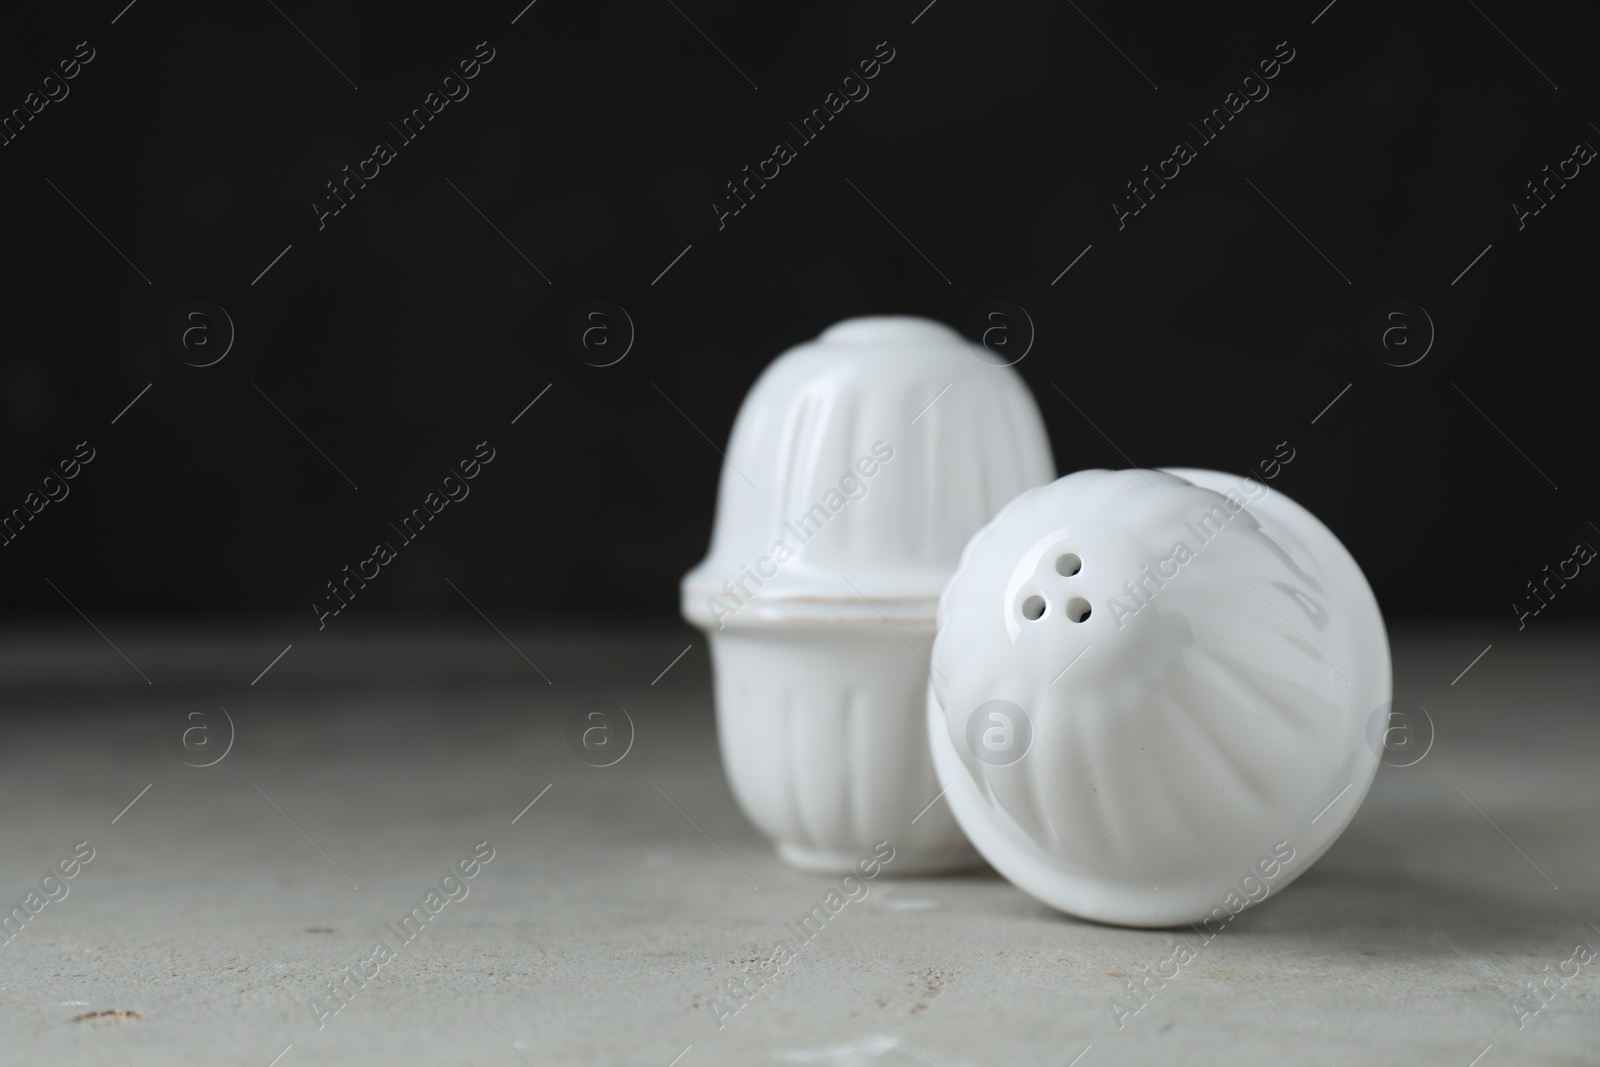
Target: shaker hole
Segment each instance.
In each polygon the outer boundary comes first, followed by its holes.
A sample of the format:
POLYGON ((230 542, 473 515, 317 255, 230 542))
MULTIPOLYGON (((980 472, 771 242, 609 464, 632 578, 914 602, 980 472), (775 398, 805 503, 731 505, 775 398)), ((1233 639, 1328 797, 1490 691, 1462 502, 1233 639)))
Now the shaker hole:
POLYGON ((1034 595, 1025 599, 1022 605, 1022 614, 1029 620, 1037 620, 1042 617, 1046 609, 1046 602, 1042 596, 1034 595))
POLYGON ((1082 560, 1078 555, 1069 552, 1062 555, 1056 560, 1056 571, 1063 576, 1074 576, 1082 569, 1082 560))
POLYGON ((1088 601, 1080 597, 1075 597, 1068 601, 1066 608, 1067 617, 1072 621, 1080 623, 1088 619, 1091 613, 1091 606, 1088 601))

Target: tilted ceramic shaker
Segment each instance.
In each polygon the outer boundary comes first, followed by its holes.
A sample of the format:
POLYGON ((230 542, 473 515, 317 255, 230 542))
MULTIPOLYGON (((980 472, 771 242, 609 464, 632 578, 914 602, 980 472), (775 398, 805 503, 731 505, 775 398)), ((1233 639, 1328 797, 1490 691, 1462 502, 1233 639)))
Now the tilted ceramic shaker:
POLYGON ((1058 909, 1093 920, 1141 927, 1203 922, 1211 932, 1299 876, 1332 844, 1356 812, 1376 772, 1380 750, 1369 742, 1368 722, 1390 700, 1390 658, 1383 620, 1361 569, 1333 534, 1304 508, 1261 483, 1207 471, 1088 470, 1020 495, 973 538, 942 598, 927 701, 931 746, 952 809, 978 851, 1015 884, 1058 909))
POLYGON ((928 806, 939 793, 927 746, 924 700, 938 598, 969 537, 1015 495, 1055 477, 1048 441, 1034 401, 1016 372, 980 360, 965 339, 938 323, 909 316, 848 319, 778 357, 755 383, 737 415, 723 468, 710 553, 682 582, 682 614, 707 632, 712 653, 720 748, 734 795, 751 821, 775 842, 781 859, 804 870, 833 871, 849 866, 885 839, 896 849, 891 875, 964 866, 977 860, 944 803, 928 806))

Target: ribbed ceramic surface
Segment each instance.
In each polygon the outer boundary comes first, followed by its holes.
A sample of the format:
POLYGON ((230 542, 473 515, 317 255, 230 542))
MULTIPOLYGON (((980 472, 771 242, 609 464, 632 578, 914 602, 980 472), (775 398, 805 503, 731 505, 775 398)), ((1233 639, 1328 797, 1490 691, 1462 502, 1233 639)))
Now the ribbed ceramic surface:
POLYGON ((940 792, 929 760, 923 702, 932 627, 910 628, 902 636, 882 625, 863 629, 841 628, 835 632, 734 629, 712 636, 720 747, 734 796, 753 823, 782 847, 854 858, 871 852, 876 843, 887 840, 897 852, 889 874, 959 865, 974 858, 947 806, 936 803, 918 818, 940 792))
POLYGON ((978 359, 968 342, 940 323, 906 317, 848 319, 776 359, 754 384, 736 419, 721 479, 712 545, 706 561, 685 577, 684 613, 701 622, 706 596, 727 597, 725 582, 744 580, 744 591, 757 601, 801 606, 860 601, 862 595, 931 617, 936 601, 968 538, 1014 495, 1053 478, 1053 461, 1035 402, 1016 372, 978 359))
POLYGON ((1036 866, 1160 904, 1193 892, 1203 904, 1210 884, 1224 888, 1275 842, 1288 838, 1306 864, 1337 836, 1370 782, 1378 760, 1365 732, 1371 715, 1389 698, 1389 659, 1382 621, 1363 576, 1332 534, 1297 504, 1257 483, 1226 495, 1159 471, 1083 471, 1020 496, 973 539, 941 602, 931 690, 949 741, 982 802, 974 813, 957 812, 974 844, 1009 875, 986 845, 1001 833, 1036 866), (968 719, 991 701, 1006 701, 1028 720, 1032 742, 1023 759, 997 767, 974 753, 968 719), (1347 807, 1314 823, 1312 818, 1346 788, 1347 807))

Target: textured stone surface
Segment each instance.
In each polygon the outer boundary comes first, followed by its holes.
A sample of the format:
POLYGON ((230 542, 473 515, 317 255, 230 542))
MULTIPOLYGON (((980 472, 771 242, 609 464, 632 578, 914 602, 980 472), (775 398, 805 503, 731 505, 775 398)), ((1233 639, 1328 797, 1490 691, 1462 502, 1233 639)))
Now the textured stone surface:
POLYGON ((304 638, 253 687, 249 682, 289 639, 279 634, 113 630, 149 685, 89 629, 8 635, 0 648, 0 903, 18 903, 55 861, 88 839, 96 857, 0 951, 0 1060, 17 1063, 166 1065, 415 1063, 442 1064, 681 1064, 1005 1064, 1473 1063, 1558 1065, 1600 1062, 1600 962, 1585 967, 1520 1031, 1510 1003, 1520 984, 1557 970, 1580 941, 1600 948, 1600 723, 1593 706, 1600 679, 1593 634, 1508 634, 1453 687, 1451 681, 1494 635, 1438 631, 1396 635, 1397 692, 1426 706, 1438 730, 1434 749, 1415 767, 1385 767, 1352 827, 1313 871, 1206 943, 1191 931, 1126 931, 1057 916, 987 871, 957 878, 893 879, 891 865, 803 946, 791 929, 836 883, 784 869, 734 807, 717 758, 704 642, 690 630, 559 633, 503 625, 516 650, 491 631, 331 633, 304 638), (324 995, 328 973, 361 962, 454 863, 486 839, 495 858, 320 1031, 310 1000, 324 995), (638 729, 633 749, 615 767, 590 768, 567 750, 564 718, 585 699, 606 696, 626 707, 638 729), (221 705, 234 718, 238 739, 225 760, 205 769, 182 765, 165 745, 171 715, 221 705), (780 940, 798 947, 792 962, 719 1030, 709 998, 780 940), (1198 955, 1119 1028, 1109 1003, 1143 964, 1153 968, 1182 940, 1198 955), (141 1015, 95 1027, 74 1017, 99 1010, 141 1015), (652 686, 651 680, 692 640, 690 652, 652 686))

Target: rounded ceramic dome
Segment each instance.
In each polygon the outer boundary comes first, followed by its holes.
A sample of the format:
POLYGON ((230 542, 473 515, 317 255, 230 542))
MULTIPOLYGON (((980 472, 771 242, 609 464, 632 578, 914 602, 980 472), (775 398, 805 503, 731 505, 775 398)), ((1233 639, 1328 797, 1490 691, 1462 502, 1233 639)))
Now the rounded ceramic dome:
POLYGON ((755 382, 735 421, 720 482, 712 544, 706 560, 683 579, 683 610, 690 620, 705 625, 707 599, 728 601, 730 581, 753 606, 734 621, 742 623, 806 614, 861 610, 863 596, 893 616, 932 620, 940 593, 970 535, 1019 492, 1046 483, 1055 475, 1048 441, 1032 395, 1014 370, 984 362, 964 338, 940 323, 914 317, 886 316, 849 319, 779 356, 755 382))
POLYGON ((1204 471, 1088 471, 1024 493, 974 536, 941 599, 929 691, 930 740, 956 816, 974 845, 1010 880, 1056 908, 1090 919, 1154 927, 1228 916, 1289 884, 1332 843, 1356 811, 1380 761, 1367 739, 1368 718, 1390 698, 1390 660, 1382 617, 1361 570, 1333 534, 1309 512, 1261 483, 1204 471))

